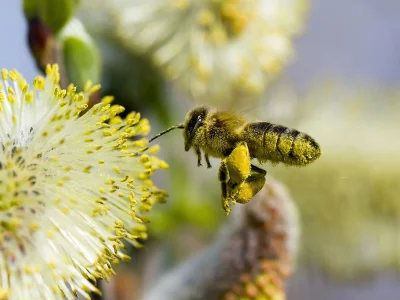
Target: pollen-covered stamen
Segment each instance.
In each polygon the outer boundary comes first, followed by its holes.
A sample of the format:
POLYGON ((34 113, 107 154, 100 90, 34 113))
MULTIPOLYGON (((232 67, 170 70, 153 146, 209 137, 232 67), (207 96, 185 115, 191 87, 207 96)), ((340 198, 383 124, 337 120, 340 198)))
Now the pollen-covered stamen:
POLYGON ((112 97, 106 97, 99 103, 80 116, 87 108, 88 96, 99 88, 88 83, 83 92, 78 93, 73 85, 62 91, 58 85, 59 78, 57 66, 46 68, 46 77, 36 77, 31 89, 16 71, 3 70, 0 85, 0 287, 0 297, 12 299, 55 299, 72 298, 79 293, 88 299, 90 292, 98 292, 92 282, 99 278, 109 279, 113 272, 111 262, 130 259, 121 252, 124 239, 139 247, 138 239, 147 238, 145 213, 157 202, 163 202, 167 194, 155 187, 150 178, 156 169, 168 166, 153 155, 157 150, 156 146, 148 149, 147 142, 143 137, 148 133, 150 128, 147 120, 141 119, 139 114, 131 112, 125 120, 117 116, 125 109, 118 105, 111 105, 112 97), (137 135, 142 138, 134 140, 137 135))
POLYGON ((183 87, 189 91, 192 96, 205 102, 232 101, 239 98, 246 99, 261 95, 265 87, 276 74, 280 72, 292 57, 292 36, 300 30, 303 24, 307 1, 303 0, 203 0, 143 0, 110 5, 115 10, 119 25, 117 36, 125 46, 137 53, 145 53, 150 56, 155 64, 163 70, 166 77, 171 80, 175 80, 183 87))
POLYGON ((0 213, 7 212, 11 209, 23 205, 38 205, 34 196, 39 194, 36 184, 37 180, 36 165, 32 159, 29 165, 26 164, 26 159, 24 155, 25 154, 23 148, 17 148, 16 146, 12 146, 13 142, 9 141, 4 143, 0 150, 0 213))
POLYGON ((232 39, 243 33, 255 12, 257 8, 257 1, 255 0, 246 1, 236 0, 221 0, 210 3, 209 8, 206 8, 200 11, 197 16, 197 21, 200 28, 206 35, 206 39, 215 44, 218 45, 225 43, 228 39, 232 39))

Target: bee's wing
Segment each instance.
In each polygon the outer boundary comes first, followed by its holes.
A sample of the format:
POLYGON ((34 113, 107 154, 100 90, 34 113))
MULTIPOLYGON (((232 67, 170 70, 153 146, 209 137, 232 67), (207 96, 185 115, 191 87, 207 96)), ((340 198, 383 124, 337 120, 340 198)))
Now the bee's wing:
POLYGON ((246 123, 247 123, 246 119, 239 115, 235 114, 231 112, 217 112, 215 115, 216 122, 215 126, 222 127, 223 127, 228 130, 232 131, 241 127, 246 123))

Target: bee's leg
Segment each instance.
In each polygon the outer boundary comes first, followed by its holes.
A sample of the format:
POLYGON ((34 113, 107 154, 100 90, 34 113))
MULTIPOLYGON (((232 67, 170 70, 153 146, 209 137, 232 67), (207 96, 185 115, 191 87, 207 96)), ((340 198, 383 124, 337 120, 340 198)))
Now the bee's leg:
POLYGON ((247 145, 245 142, 240 142, 232 151, 226 158, 226 161, 229 177, 233 183, 239 184, 245 181, 247 177, 251 174, 251 159, 247 145))
POLYGON ((202 157, 201 153, 200 148, 196 148, 195 150, 197 157, 197 165, 198 167, 202 166, 201 160, 202 162, 202 157))
POLYGON ((210 162, 208 154, 205 154, 205 159, 207 164, 207 168, 211 168, 212 166, 210 162))
POLYGON ((228 215, 230 211, 229 203, 228 188, 227 181, 228 183, 228 171, 225 160, 222 160, 219 169, 218 178, 221 184, 221 198, 222 206, 226 213, 228 215))
POLYGON ((255 173, 255 174, 259 174, 263 176, 266 176, 267 172, 267 171, 256 166, 252 164, 251 165, 251 170, 252 174, 255 173))
POLYGON ((264 170, 253 165, 251 165, 251 173, 249 177, 241 184, 236 196, 236 202, 241 203, 246 203, 250 201, 263 187, 265 183, 266 178, 265 177, 267 172, 264 170))
POLYGON ((251 160, 247 145, 248 144, 241 142, 238 145, 226 159, 229 176, 230 180, 227 184, 228 196, 232 202, 243 203, 247 203, 261 190, 265 183, 265 177, 267 173, 265 170, 251 164, 251 160))
POLYGON ((221 193, 222 193, 221 197, 221 201, 222 207, 227 215, 229 215, 230 211, 231 211, 229 203, 230 198, 228 196, 228 189, 227 182, 222 182, 221 180, 221 193))
POLYGON ((228 202, 236 203, 240 196, 241 191, 242 187, 245 183, 247 178, 251 175, 251 160, 247 145, 245 142, 240 142, 233 150, 223 161, 225 162, 228 175, 229 179, 226 184, 227 188, 226 187, 227 192, 228 202))

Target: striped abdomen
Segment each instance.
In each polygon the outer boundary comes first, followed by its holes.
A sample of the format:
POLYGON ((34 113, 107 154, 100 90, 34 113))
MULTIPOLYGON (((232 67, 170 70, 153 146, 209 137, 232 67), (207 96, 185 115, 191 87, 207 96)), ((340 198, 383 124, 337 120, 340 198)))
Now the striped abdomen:
POLYGON ((312 137, 295 129, 291 129, 280 125, 277 125, 266 122, 260 122, 258 123, 250 123, 243 128, 242 138, 246 141, 252 158, 257 158, 260 162, 269 161, 277 163, 282 162, 289 165, 305 165, 317 159, 321 154, 321 150, 319 146, 312 137))

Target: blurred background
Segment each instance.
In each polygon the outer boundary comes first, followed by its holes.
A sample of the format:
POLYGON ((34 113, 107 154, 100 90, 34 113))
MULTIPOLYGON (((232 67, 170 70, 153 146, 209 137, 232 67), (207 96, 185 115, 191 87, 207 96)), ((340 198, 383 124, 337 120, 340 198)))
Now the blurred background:
MULTIPOLYGON (((185 1, 149 1, 152 8, 143 1, 83 1, 75 14, 94 41, 100 57, 101 69, 94 79, 102 82, 104 94, 111 94, 129 110, 138 110, 151 121, 152 135, 184 120, 186 112, 200 103, 234 110, 251 119, 268 121, 286 125, 308 133, 319 142, 324 154, 315 164, 302 168, 265 165, 269 177, 277 179, 287 187, 299 211, 301 234, 296 270, 287 284, 288 300, 338 299, 347 300, 398 299, 400 292, 399 270, 400 266, 400 142, 398 138, 400 105, 400 2, 393 0, 283 1, 279 12, 270 16, 274 22, 255 21, 229 30, 223 46, 219 46, 219 38, 194 43, 189 46, 179 46, 188 36, 184 29, 190 27, 192 22, 209 30, 210 19, 208 15, 199 15, 197 21, 183 14, 185 1), (244 68, 235 67, 243 62, 235 54, 251 57, 244 68), (271 39, 256 43, 263 34, 272 35, 271 39), (208 42, 219 49, 213 52, 207 47, 208 42), (187 55, 192 63, 186 66, 187 55)), ((172 132, 157 140, 161 148, 160 154, 170 165, 169 170, 158 175, 158 185, 169 191, 170 196, 167 204, 155 208, 151 215, 149 238, 143 249, 132 250, 132 263, 117 267, 117 277, 104 288, 105 299, 140 299, 145 291, 156 287, 156 282, 173 267, 206 249, 227 219, 220 205, 220 187, 217 180, 218 160, 212 160, 213 169, 198 168, 195 154, 184 151, 181 132, 172 132)), ((3 43, 0 49, 0 68, 17 68, 30 81, 38 73, 37 64, 30 51, 28 40, 28 18, 24 14, 21 1, 0 1, 0 29, 3 43)), ((209 1, 198 0, 192 9, 202 11, 209 1)), ((273 10, 276 1, 271 1, 261 12, 273 10)), ((222 26, 230 25, 228 18, 222 26)))

